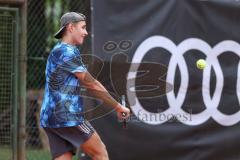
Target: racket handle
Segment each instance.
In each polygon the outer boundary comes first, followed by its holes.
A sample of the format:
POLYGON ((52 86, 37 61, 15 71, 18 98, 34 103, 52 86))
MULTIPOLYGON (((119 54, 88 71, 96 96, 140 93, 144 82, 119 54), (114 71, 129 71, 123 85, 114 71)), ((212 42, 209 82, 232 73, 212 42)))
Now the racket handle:
MULTIPOLYGON (((127 127, 127 123, 126 119, 123 119, 123 128, 126 129, 127 127)), ((122 113, 122 116, 125 117, 126 115, 126 113, 122 113)))
POLYGON ((127 124, 126 120, 123 120, 123 128, 126 129, 127 128, 127 124))
MULTIPOLYGON (((125 97, 126 96, 122 95, 121 99, 121 103, 125 108, 126 106, 126 104, 125 97)), ((126 129, 127 127, 127 122, 125 118, 123 120, 123 128, 126 129)), ((126 115, 127 114, 123 112, 122 115, 122 117, 125 117, 126 115)))

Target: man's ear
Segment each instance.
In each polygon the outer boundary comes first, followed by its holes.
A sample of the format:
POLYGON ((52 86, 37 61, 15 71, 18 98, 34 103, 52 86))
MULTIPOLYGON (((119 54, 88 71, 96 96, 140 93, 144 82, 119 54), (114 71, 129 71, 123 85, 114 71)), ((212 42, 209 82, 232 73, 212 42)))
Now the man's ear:
POLYGON ((68 30, 71 34, 73 30, 73 26, 74 27, 72 23, 69 23, 66 27, 67 31, 68 30))

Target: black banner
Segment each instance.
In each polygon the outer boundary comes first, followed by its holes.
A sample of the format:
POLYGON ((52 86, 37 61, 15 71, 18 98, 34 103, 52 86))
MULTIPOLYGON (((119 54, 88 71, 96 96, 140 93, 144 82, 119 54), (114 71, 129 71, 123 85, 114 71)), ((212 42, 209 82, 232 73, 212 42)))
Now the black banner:
POLYGON ((239 139, 240 131, 240 78, 240 66, 239 62, 240 50, 240 23, 239 19, 240 13, 240 1, 234 0, 115 0, 96 0, 91 2, 93 10, 92 15, 93 53, 98 62, 88 67, 90 71, 104 84, 109 91, 113 92, 119 97, 126 95, 127 105, 132 111, 132 115, 129 119, 127 129, 123 129, 115 114, 111 114, 91 121, 106 145, 111 160, 193 160, 235 160, 240 159, 240 143, 239 139), (197 69, 196 62, 200 59, 205 59, 207 66, 203 69, 197 69))

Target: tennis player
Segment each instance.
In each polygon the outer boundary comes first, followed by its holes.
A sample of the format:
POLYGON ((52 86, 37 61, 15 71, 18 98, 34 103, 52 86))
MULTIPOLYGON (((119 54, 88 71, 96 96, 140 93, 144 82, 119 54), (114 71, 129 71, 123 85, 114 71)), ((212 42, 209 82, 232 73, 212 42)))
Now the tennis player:
POLYGON ((108 160, 108 154, 105 146, 97 133, 88 121, 84 119, 84 115, 83 102, 79 92, 79 88, 84 87, 95 96, 102 99, 104 103, 112 107, 116 110, 118 117, 122 119, 129 117, 129 109, 123 106, 113 99, 101 83, 92 77, 83 63, 81 59, 80 52, 76 46, 82 44, 85 38, 88 34, 86 28, 86 18, 83 14, 74 12, 67 12, 61 18, 61 29, 55 34, 55 38, 60 39, 60 40, 54 47, 49 55, 46 67, 46 81, 45 92, 40 117, 40 122, 48 137, 51 153, 54 160, 71 160, 77 149, 81 147, 82 150, 94 160, 108 160), (127 114, 124 118, 122 113, 127 114))

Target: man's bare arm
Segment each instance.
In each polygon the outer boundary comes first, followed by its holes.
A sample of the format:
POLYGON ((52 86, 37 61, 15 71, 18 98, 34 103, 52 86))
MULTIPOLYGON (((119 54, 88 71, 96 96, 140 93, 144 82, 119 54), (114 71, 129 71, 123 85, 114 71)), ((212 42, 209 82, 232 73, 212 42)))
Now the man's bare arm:
POLYGON ((93 78, 89 72, 76 72, 75 75, 79 80, 84 87, 89 91, 87 92, 91 92, 95 98, 102 99, 105 104, 110 106, 114 108, 118 112, 123 112, 127 114, 128 116, 129 112, 129 109, 125 107, 124 107, 120 104, 112 97, 101 83, 94 78, 93 78))

